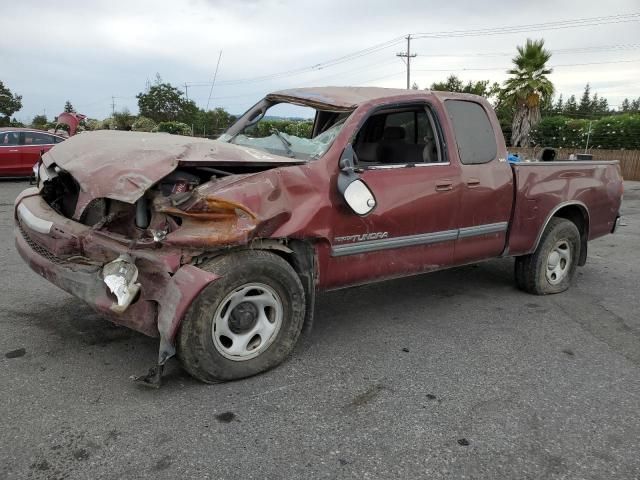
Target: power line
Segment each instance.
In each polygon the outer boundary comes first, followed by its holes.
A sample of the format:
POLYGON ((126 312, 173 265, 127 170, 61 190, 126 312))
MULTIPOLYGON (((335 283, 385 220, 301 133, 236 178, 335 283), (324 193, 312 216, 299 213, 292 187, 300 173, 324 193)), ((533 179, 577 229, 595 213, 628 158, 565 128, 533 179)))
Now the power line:
POLYGON ((471 36, 504 35, 502 34, 521 33, 528 31, 541 31, 583 27, 590 26, 598 26, 607 24, 635 22, 640 20, 640 12, 633 13, 596 17, 573 19, 533 24, 499 27, 494 27, 471 30, 460 30, 436 32, 424 33, 417 33, 413 35, 415 39, 424 38, 455 38, 471 36))
MULTIPOLYGON (((503 70, 508 69, 513 67, 511 66, 504 66, 500 67, 485 67, 471 68, 453 69, 449 68, 441 69, 417 69, 414 71, 427 72, 445 72, 468 71, 486 71, 503 70)), ((608 61, 604 62, 591 62, 567 64, 562 64, 550 65, 549 68, 557 68, 575 66, 600 65, 608 64, 623 63, 633 63, 640 62, 640 59, 635 59, 631 60, 608 61)))

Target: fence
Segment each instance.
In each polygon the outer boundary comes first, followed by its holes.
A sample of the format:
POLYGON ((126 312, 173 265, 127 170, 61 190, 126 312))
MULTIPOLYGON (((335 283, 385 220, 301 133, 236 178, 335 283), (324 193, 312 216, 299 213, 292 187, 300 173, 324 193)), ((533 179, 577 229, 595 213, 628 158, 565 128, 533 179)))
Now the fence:
MULTIPOLYGON (((626 180, 633 180, 640 181, 640 150, 611 150, 591 149, 587 152, 592 154, 594 160, 619 160, 623 178, 626 180)), ((509 147, 508 150, 512 153, 517 153, 524 158, 534 158, 534 149, 533 148, 509 147)), ((571 153, 584 153, 583 149, 577 150, 574 148, 558 148, 558 159, 567 159, 571 153)), ((540 149, 538 148, 535 153, 538 153, 540 149)))

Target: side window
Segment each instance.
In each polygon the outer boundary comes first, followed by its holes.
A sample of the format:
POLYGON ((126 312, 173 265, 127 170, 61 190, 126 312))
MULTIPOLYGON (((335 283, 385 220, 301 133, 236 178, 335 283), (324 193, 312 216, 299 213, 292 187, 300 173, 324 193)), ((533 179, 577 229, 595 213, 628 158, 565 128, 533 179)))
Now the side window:
POLYGON ((491 162, 497 155, 497 146, 492 125, 483 107, 477 103, 463 100, 445 100, 445 106, 454 130, 460 159, 463 164, 479 164, 491 162))
POLYGON ((2 132, 4 133, 0 133, 0 146, 11 146, 18 145, 19 143, 19 133, 17 132, 2 132))
POLYGON ((24 145, 45 145, 54 143, 52 136, 44 133, 36 132, 24 132, 24 145))
POLYGON ((354 143, 354 147, 360 164, 364 166, 371 166, 389 164, 402 165, 411 164, 436 163, 441 161, 440 148, 434 122, 424 105, 420 105, 391 111, 383 111, 369 117, 360 130, 354 143))
POLYGON ((392 113, 386 116, 384 127, 385 131, 392 130, 398 132, 396 136, 401 136, 400 140, 401 140, 405 143, 415 143, 415 113, 410 111, 406 112, 392 113))
POLYGON ((63 137, 61 137, 53 136, 53 142, 51 143, 60 143, 65 140, 63 137))

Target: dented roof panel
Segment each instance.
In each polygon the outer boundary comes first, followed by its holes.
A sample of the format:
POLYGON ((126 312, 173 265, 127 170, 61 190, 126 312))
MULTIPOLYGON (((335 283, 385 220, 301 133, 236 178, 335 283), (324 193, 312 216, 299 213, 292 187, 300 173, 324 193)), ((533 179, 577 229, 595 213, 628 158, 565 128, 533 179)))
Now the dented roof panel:
POLYGON ((275 92, 267 96, 267 99, 272 99, 293 101, 297 99, 303 102, 312 105, 322 105, 346 111, 356 109, 359 105, 373 100, 385 98, 390 98, 398 96, 408 96, 419 97, 431 92, 411 90, 374 87, 314 87, 310 88, 302 88, 283 90, 275 92))

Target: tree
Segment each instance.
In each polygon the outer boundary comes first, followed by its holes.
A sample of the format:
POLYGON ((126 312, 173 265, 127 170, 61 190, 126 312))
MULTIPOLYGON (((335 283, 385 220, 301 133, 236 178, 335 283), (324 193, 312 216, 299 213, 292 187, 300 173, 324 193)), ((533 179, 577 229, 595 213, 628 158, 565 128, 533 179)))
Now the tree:
POLYGON ((48 120, 46 116, 47 115, 35 115, 31 123, 31 125, 35 128, 44 129, 44 127, 48 124, 48 120))
POLYGON ((581 115, 586 116, 591 113, 591 109, 590 86, 588 82, 586 85, 578 107, 578 111, 581 115))
POLYGON ((563 100, 563 96, 564 95, 560 94, 556 104, 555 103, 554 109, 554 113, 559 114, 560 114, 563 112, 564 106, 563 100))
POLYGON ((122 111, 118 112, 114 112, 113 117, 112 115, 114 127, 119 130, 130 131, 136 117, 132 115, 126 107, 122 111))
POLYGON ((73 106, 69 100, 65 101, 64 112, 69 113, 75 113, 75 110, 73 106))
POLYGON ((158 82, 149 88, 148 92, 144 93, 139 93, 137 96, 140 115, 150 118, 156 122, 179 121, 189 123, 198 110, 194 102, 183 98, 183 92, 168 83, 160 83, 158 82))
POLYGON ((529 142, 530 131, 541 120, 540 107, 543 102, 551 98, 554 92, 554 86, 547 76, 553 71, 546 66, 552 54, 544 48, 544 40, 535 40, 527 39, 525 45, 517 47, 518 55, 512 59, 515 67, 507 72, 513 76, 504 82, 505 88, 502 94, 504 100, 512 106, 514 113, 512 122, 511 143, 515 146, 526 146, 529 142))
POLYGON ((500 90, 499 83, 492 83, 488 80, 478 81, 475 82, 469 81, 466 84, 460 79, 456 75, 452 74, 443 82, 436 82, 431 85, 430 90, 439 91, 443 91, 474 94, 488 98, 495 96, 500 90))
POLYGON ((2 81, 0 81, 0 126, 9 125, 11 116, 22 108, 22 96, 14 94, 6 87, 2 81))
POLYGON ((194 134, 201 135, 213 135, 221 133, 225 130, 235 121, 235 117, 231 115, 225 110, 219 107, 214 110, 207 111, 199 110, 191 124, 194 130, 194 134))
POLYGON ((631 106, 630 102, 628 98, 626 98, 622 101, 620 110, 623 112, 627 112, 631 111, 631 106))
POLYGON ((577 103, 576 100, 575 95, 571 95, 567 101, 565 106, 564 109, 563 113, 569 116, 573 116, 577 113, 578 109, 577 103))

